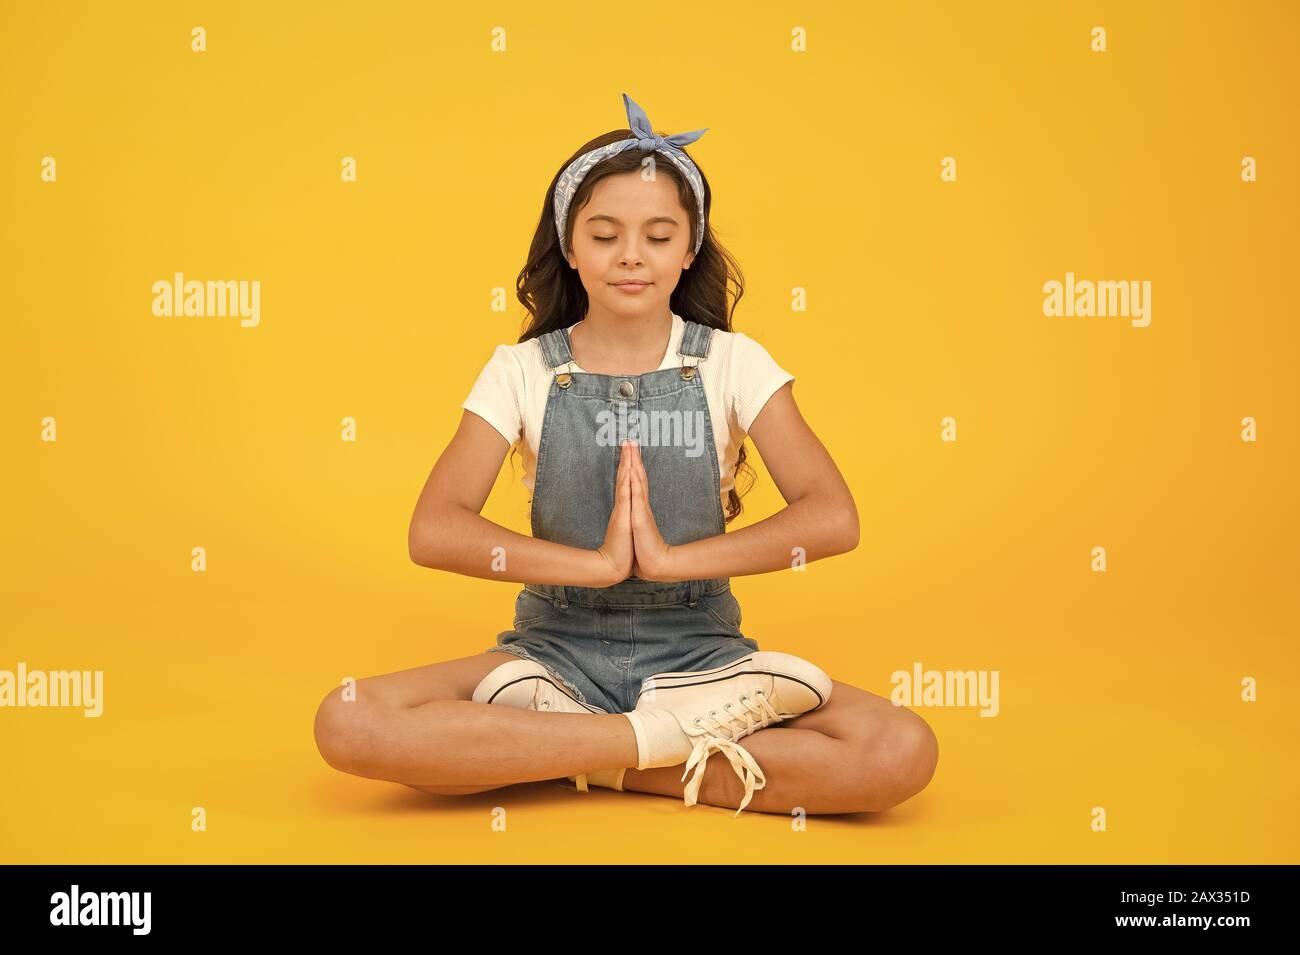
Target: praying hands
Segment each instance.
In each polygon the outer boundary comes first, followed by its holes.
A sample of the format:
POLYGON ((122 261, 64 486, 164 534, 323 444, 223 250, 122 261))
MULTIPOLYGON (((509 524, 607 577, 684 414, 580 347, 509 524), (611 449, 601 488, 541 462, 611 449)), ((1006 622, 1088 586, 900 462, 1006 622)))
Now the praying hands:
POLYGON ((643 465, 639 445, 633 441, 624 440, 621 444, 619 467, 616 476, 615 499, 604 542, 597 551, 621 581, 631 575, 646 580, 672 580, 673 549, 664 540, 656 524, 650 504, 648 478, 643 465))

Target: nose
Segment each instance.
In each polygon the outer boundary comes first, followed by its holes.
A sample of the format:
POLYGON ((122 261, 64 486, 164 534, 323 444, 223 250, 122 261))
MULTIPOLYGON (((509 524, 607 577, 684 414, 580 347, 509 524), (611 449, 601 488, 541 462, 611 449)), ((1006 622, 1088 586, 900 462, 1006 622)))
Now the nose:
POLYGON ((643 264, 643 257, 640 252, 640 245, 641 239, 633 233, 629 233, 624 240, 624 244, 619 257, 620 264, 624 266, 634 265, 639 266, 643 264))

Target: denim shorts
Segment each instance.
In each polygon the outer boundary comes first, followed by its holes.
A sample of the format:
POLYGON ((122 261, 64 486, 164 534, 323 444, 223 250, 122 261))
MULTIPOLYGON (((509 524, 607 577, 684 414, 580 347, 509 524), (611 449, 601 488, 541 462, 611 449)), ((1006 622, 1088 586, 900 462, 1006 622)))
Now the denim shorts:
POLYGON ((603 589, 529 584, 517 595, 513 629, 497 635, 496 645, 484 652, 506 652, 540 663, 580 700, 614 714, 634 710, 643 679, 654 674, 672 671, 696 671, 724 665, 760 650, 758 642, 741 634, 741 608, 730 588, 729 579, 664 583, 631 578, 612 588, 603 589))

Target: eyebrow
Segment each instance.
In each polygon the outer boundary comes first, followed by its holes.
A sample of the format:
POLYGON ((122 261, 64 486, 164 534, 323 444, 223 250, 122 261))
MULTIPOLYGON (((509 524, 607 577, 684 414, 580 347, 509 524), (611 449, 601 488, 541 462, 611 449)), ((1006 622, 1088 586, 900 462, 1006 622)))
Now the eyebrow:
MULTIPOLYGON (((606 220, 617 225, 623 225, 621 220, 606 214, 597 214, 589 217, 586 221, 591 222, 598 220, 606 220)), ((646 220, 646 224, 653 224, 661 222, 677 225, 677 220, 669 216, 658 216, 646 220)))

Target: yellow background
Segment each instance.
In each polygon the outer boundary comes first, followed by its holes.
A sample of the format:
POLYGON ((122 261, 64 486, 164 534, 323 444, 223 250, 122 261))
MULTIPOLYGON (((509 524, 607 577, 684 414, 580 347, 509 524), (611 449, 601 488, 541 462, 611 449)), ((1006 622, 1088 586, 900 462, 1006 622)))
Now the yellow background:
MULTIPOLYGON (((460 861, 1297 862, 1296 345, 1296 3, 653 4, 556 11, 518 2, 464 10, 418 3, 5 3, 0 38, 0 305, 7 333, 0 408, 4 461, 1 668, 105 670, 105 712, 0 709, 0 862, 460 861), (887 696, 895 669, 998 669, 1002 712, 922 708, 941 740, 938 772, 925 792, 886 814, 817 818, 796 834, 786 818, 600 789, 585 797, 546 782, 465 797, 436 797, 335 772, 316 753, 311 725, 318 702, 338 682, 477 653, 508 627, 517 586, 431 571, 408 561, 405 530, 417 495, 493 345, 517 340, 523 309, 491 310, 492 288, 512 289, 555 170, 587 138, 624 125, 624 90, 664 133, 710 128, 692 150, 714 187, 713 224, 748 280, 736 323, 796 376, 795 398, 850 482, 861 513, 861 547, 798 572, 734 578, 747 636, 815 661, 835 678, 887 696), (151 283, 179 271, 194 279, 260 279, 262 321, 153 317, 151 283), (1079 278, 1152 281, 1152 322, 1044 317, 1042 284, 1070 271, 1079 278), (340 182, 341 157, 357 157, 359 182, 340 182), (490 831, 492 806, 509 808, 508 832, 490 831), (39 441, 42 417, 57 418, 58 442, 39 441), (359 441, 340 441, 342 417, 358 419, 359 441), (1259 182, 1240 180, 1244 155, 1257 157, 1259 182), (1258 420, 1258 443, 1240 441, 1242 417, 1258 420), (193 546, 207 547, 208 572, 190 571, 193 546), (940 159, 957 158, 957 182, 940 182, 940 159), (57 159, 57 183, 40 181, 41 157, 57 159), (808 53, 790 52, 792 28, 807 29, 808 53), (957 419, 958 442, 940 442, 942 417, 957 419), (206 27, 208 51, 191 52, 191 27, 206 27), (1107 548, 1108 572, 1090 570, 1092 547, 1107 548), (1089 50, 1095 25, 1108 30, 1108 52, 1089 50), (1258 702, 1240 700, 1242 678, 1258 679, 1258 702), (207 832, 190 831, 192 807, 208 810, 207 832), (793 287, 808 289, 808 311, 790 311, 793 287), (1092 807, 1106 808, 1108 832, 1090 830, 1092 807), (490 51, 496 26, 507 30, 508 52, 490 51)), ((485 515, 526 532, 525 491, 505 469, 485 515)), ((740 521, 755 522, 782 505, 764 470, 740 521)))

